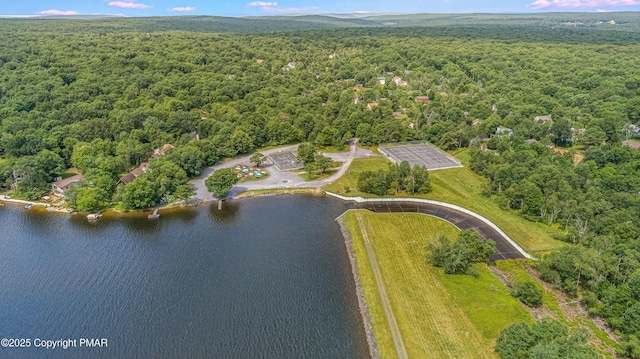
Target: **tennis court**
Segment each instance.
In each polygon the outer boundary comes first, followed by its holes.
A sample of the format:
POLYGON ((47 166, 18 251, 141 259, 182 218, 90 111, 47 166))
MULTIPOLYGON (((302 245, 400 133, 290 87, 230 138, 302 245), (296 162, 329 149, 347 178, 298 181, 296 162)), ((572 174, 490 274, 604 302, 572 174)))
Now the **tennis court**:
POLYGON ((433 147, 426 143, 410 143, 408 144, 396 144, 382 145, 378 148, 383 154, 395 163, 399 163, 403 161, 409 162, 411 166, 420 165, 425 167, 430 170, 451 168, 463 166, 458 161, 439 149, 433 147))
POLYGON ((284 152, 278 153, 271 154, 267 156, 270 161, 275 165, 278 170, 282 171, 298 169, 303 168, 302 162, 298 160, 294 153, 290 152, 284 152))

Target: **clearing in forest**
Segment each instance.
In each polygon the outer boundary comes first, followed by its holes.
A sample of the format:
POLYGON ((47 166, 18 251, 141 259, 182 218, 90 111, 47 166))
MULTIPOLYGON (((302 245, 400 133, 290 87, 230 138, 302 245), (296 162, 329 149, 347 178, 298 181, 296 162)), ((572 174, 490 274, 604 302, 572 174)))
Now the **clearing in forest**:
POLYGON ((516 322, 534 320, 518 301, 510 296, 508 288, 482 264, 478 266, 480 274, 478 278, 465 275, 445 275, 440 268, 431 267, 426 259, 425 245, 443 235, 453 238, 458 235, 458 229, 446 222, 433 217, 417 214, 377 214, 362 210, 348 211, 344 216, 345 228, 351 233, 358 271, 381 358, 398 358, 396 346, 377 286, 375 277, 370 263, 360 225, 364 227, 375 256, 388 300, 409 358, 498 358, 493 348, 500 330, 516 322))

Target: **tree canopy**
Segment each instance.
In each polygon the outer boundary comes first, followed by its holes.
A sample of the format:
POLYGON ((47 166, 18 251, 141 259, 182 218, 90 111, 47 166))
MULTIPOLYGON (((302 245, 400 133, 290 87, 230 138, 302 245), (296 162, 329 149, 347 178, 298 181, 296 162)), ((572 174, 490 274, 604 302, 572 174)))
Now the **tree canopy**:
POLYGON ((457 239, 453 241, 445 237, 440 237, 438 243, 430 243, 427 245, 428 257, 432 264, 437 267, 442 267, 447 274, 460 274, 464 273, 476 276, 478 275, 477 268, 471 265, 475 263, 488 261, 490 256, 495 253, 495 243, 492 239, 486 241, 475 232, 469 230, 465 230, 460 232, 457 239))
POLYGON ((208 190, 216 197, 220 198, 220 199, 224 198, 234 185, 238 182, 238 178, 236 172, 231 168, 225 168, 216 170, 210 177, 205 180, 205 184, 208 190))

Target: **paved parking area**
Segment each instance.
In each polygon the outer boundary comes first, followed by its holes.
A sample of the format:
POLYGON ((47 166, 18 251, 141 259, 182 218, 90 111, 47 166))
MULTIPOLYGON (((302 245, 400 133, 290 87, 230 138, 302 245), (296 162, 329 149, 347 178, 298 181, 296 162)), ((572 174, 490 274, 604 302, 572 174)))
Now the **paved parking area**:
POLYGON ((278 170, 283 171, 298 169, 303 168, 303 165, 301 161, 299 161, 293 152, 283 152, 281 153, 275 153, 267 155, 268 159, 275 165, 278 170))
POLYGON ((423 143, 424 144, 393 144, 386 146, 380 146, 379 149, 383 154, 393 161, 397 163, 404 161, 408 161, 412 166, 417 165, 421 165, 430 170, 458 167, 462 167, 462 165, 450 156, 440 150, 423 143))

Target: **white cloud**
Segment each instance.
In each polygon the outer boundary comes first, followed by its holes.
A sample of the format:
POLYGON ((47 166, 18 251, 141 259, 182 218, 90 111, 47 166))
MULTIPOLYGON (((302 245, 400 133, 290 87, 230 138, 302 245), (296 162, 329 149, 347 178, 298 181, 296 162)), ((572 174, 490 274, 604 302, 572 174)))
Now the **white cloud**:
POLYGON ((554 8, 580 8, 584 7, 593 8, 597 8, 619 6, 623 6, 640 5, 640 0, 536 0, 528 6, 535 9, 554 8))
POLYGON ((37 15, 75 15, 79 14, 75 11, 64 11, 52 9, 53 10, 47 10, 38 12, 37 15))
POLYGON ((302 12, 312 10, 317 10, 320 8, 313 6, 315 7, 306 7, 302 8, 292 7, 279 7, 277 2, 253 1, 255 2, 248 3, 247 6, 260 7, 262 11, 267 12, 274 12, 278 13, 291 12, 302 12))
POLYGON ((267 2, 259 1, 255 1, 247 4, 248 6, 261 7, 273 7, 278 6, 278 3, 276 2, 267 2))
POLYGON ((175 7, 171 9, 170 10, 170 11, 181 12, 187 12, 196 10, 196 7, 175 7))
POLYGON ((146 9, 151 7, 151 6, 144 4, 140 3, 128 2, 115 1, 113 2, 109 2, 108 5, 109 6, 128 9, 146 9))

